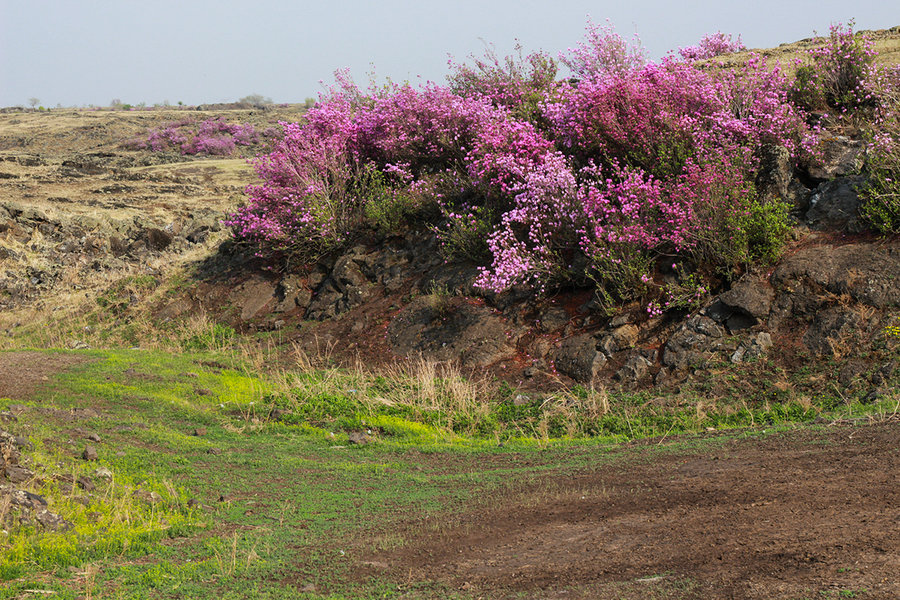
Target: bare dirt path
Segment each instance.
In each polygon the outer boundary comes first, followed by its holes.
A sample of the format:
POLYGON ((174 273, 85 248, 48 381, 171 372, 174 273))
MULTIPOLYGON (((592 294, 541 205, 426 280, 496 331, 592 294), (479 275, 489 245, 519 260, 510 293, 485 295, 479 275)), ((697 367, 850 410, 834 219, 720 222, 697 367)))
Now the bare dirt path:
POLYGON ((373 555, 369 564, 413 580, 443 580, 457 588, 484 592, 484 598, 900 598, 900 421, 892 419, 873 426, 835 426, 824 432, 807 429, 728 442, 702 452, 646 453, 645 460, 618 462, 589 475, 547 482, 542 488, 562 491, 549 497, 546 491, 500 501, 501 508, 470 514, 446 530, 424 536, 408 533, 419 540, 401 550, 373 555))
POLYGON ((18 352, 0 352, 0 398, 8 398, 18 400, 26 400, 36 388, 48 381, 51 376, 75 365, 85 362, 88 358, 75 354, 52 354, 37 352, 20 351, 18 352))

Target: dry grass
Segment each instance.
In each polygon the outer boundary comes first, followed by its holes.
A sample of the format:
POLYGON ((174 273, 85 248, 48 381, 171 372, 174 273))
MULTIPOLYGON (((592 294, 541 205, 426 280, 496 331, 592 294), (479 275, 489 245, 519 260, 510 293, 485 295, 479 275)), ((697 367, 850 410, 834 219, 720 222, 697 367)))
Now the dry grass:
MULTIPOLYGON (((824 46, 826 40, 820 34, 828 32, 819 32, 820 37, 812 37, 792 43, 786 43, 770 49, 752 49, 723 56, 712 60, 729 67, 744 65, 753 54, 759 54, 766 58, 770 64, 778 64, 782 70, 787 76, 792 77, 796 71, 797 61, 807 61, 809 51, 824 46)), ((887 65, 893 65, 900 64, 900 29, 894 27, 894 30, 886 30, 861 32, 873 39, 877 53, 876 64, 887 65)))

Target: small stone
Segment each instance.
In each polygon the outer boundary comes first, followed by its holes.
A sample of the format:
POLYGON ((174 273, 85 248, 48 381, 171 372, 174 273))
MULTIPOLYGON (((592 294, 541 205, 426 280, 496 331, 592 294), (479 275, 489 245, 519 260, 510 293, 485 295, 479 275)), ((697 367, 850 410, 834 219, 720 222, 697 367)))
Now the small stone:
POLYGON ((99 435, 95 433, 91 433, 86 436, 87 440, 99 443, 102 441, 99 435))
POLYGON ((6 465, 5 472, 6 478, 12 483, 24 483, 30 480, 34 477, 34 473, 28 469, 18 466, 14 466, 6 465))
POLYGON ((100 413, 94 409, 90 408, 75 408, 71 411, 73 416, 78 419, 87 419, 98 418, 100 417, 100 413))
POLYGON ((133 495, 140 500, 150 504, 155 504, 161 501, 162 497, 158 493, 154 491, 140 490, 136 490, 133 495))
POLYGON ((198 427, 194 429, 193 434, 195 436, 205 436, 207 433, 207 429, 204 427, 198 427))
POLYGON ((93 446, 89 445, 85 447, 82 456, 83 460, 90 461, 96 461, 99 457, 97 450, 93 446))
POLYGON ((372 441, 370 437, 366 433, 360 432, 350 432, 348 436, 350 444, 357 445, 366 445, 372 441))
POLYGON ((868 392, 860 401, 863 404, 870 404, 876 402, 882 395, 879 390, 875 389, 868 392))
POLYGON ((194 389, 195 393, 199 396, 211 396, 214 394, 213 393, 210 389, 206 388, 198 388, 200 387, 194 389))
POLYGON ((214 455, 221 455, 224 451, 220 448, 216 447, 212 447, 207 450, 207 454, 214 455))
POLYGON ((280 420, 287 416, 293 415, 293 412, 289 410, 276 408, 272 412, 272 418, 276 420, 280 420))
POLYGON ((26 491, 18 490, 12 493, 12 503, 26 508, 35 509, 47 507, 48 503, 43 496, 26 491))
POLYGON ((72 527, 72 524, 58 515, 47 510, 42 510, 35 515, 35 518, 45 529, 53 531, 66 530, 72 527))
POLYGON ((95 491, 96 487, 92 480, 88 477, 84 476, 79 476, 76 481, 79 487, 84 490, 88 492, 95 491))

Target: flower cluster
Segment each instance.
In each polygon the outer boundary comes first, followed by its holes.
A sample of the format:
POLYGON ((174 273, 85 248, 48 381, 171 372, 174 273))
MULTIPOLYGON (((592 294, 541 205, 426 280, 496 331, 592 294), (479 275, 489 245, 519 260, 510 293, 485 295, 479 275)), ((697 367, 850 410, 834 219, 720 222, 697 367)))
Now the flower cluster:
MULTIPOLYGON (((698 273, 726 273, 751 260, 773 257, 785 232, 786 211, 781 203, 765 203, 755 195, 753 183, 764 146, 785 146, 797 158, 816 142, 802 114, 789 100, 790 84, 779 69, 752 55, 738 68, 671 58, 649 63, 639 45, 628 43, 609 28, 589 24, 586 41, 559 59, 579 79, 555 80, 556 63, 544 55, 475 59, 475 67, 453 66, 449 87, 431 84, 419 88, 390 84, 363 92, 342 72, 335 88, 307 113, 304 124, 283 124, 284 134, 269 153, 253 161, 261 183, 248 188, 249 202, 228 219, 237 237, 256 244, 261 253, 286 252, 309 256, 343 243, 366 224, 394 227, 417 214, 430 220, 447 254, 483 262, 477 285, 498 292, 523 283, 543 292, 568 281, 595 281, 600 294, 613 299, 642 296, 656 309, 688 306, 709 288, 698 273), (678 266, 679 284, 656 285, 662 257, 678 266)), ((694 58, 740 49, 740 42, 718 33, 704 38, 694 58)))

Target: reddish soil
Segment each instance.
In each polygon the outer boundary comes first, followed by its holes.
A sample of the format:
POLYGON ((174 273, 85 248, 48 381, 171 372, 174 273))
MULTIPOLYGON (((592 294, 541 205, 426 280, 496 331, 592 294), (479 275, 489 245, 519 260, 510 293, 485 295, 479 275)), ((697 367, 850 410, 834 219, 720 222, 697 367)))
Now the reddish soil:
POLYGON ((900 421, 895 416, 878 425, 837 425, 825 431, 808 429, 710 445, 702 454, 673 448, 659 452, 648 449, 636 458, 616 462, 585 475, 548 480, 520 496, 492 501, 491 508, 466 515, 437 533, 422 534, 424 526, 412 527, 403 537, 416 540, 400 550, 371 555, 366 561, 369 570, 412 581, 433 579, 487 598, 861 598, 900 598, 900 421))
POLYGON ((85 362, 88 358, 75 354, 51 354, 36 352, 2 352, 0 356, 0 398, 8 398, 18 400, 27 399, 34 390, 48 381, 51 376, 72 366, 85 362))

